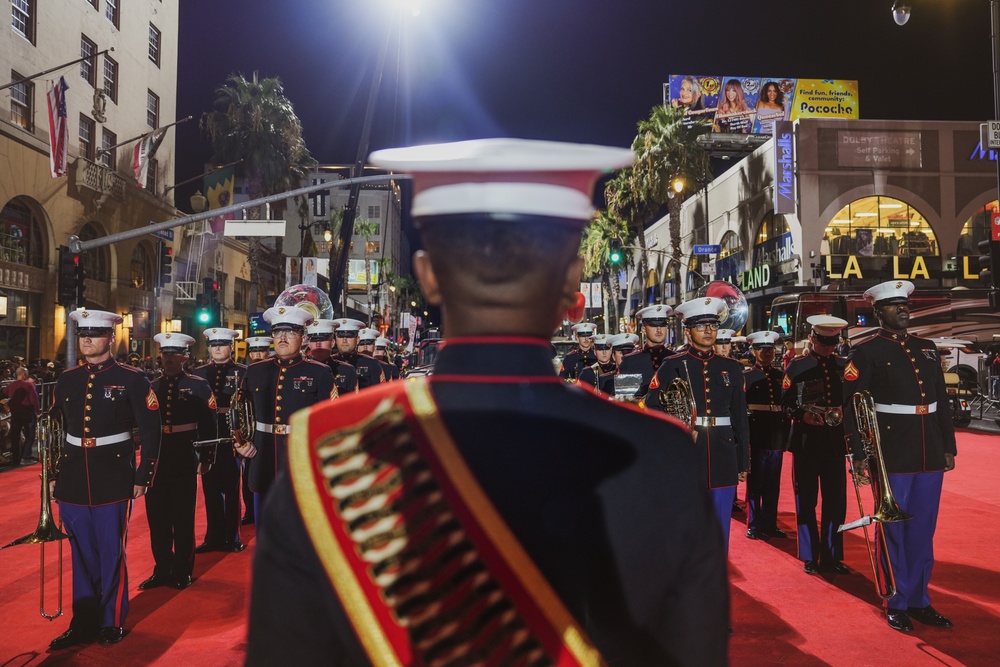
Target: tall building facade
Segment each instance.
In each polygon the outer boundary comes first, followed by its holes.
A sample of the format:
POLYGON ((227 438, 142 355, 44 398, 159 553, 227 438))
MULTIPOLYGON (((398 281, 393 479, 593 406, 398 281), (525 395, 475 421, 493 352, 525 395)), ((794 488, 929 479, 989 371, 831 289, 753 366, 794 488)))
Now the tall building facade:
MULTIPOLYGON (((0 114, 0 293, 7 296, 7 314, 0 322, 0 357, 53 358, 66 354, 66 311, 57 302, 58 249, 72 236, 90 240, 176 217, 171 197, 163 191, 174 182, 174 132, 166 130, 140 187, 133 170, 133 149, 140 137, 176 121, 178 3, 158 0, 12 0, 8 25, 0 31, 0 78, 14 84, 5 91, 10 113, 0 114), (63 177, 50 176, 47 92, 62 76, 65 80, 66 120, 68 127, 68 171, 63 177), (82 57, 81 62, 60 67, 82 57)), ((131 315, 132 329, 120 329, 114 353, 153 354, 149 337, 161 328, 164 309, 154 296, 160 240, 148 236, 90 250, 80 256, 87 275, 84 306, 131 315)), ((158 301, 170 304, 170 291, 158 301)))

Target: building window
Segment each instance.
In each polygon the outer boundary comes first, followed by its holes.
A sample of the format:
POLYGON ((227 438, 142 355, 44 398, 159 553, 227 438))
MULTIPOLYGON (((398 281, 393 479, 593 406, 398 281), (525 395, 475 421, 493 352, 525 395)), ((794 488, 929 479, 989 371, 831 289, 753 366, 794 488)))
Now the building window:
POLYGON ((156 26, 151 23, 149 25, 149 37, 148 54, 149 60, 159 67, 160 65, 161 38, 161 32, 156 26))
POLYGON ((368 209, 368 213, 367 217, 370 219, 381 219, 381 205, 372 205, 367 207, 368 209))
POLYGON ((105 17, 114 25, 116 29, 120 27, 120 23, 119 0, 105 0, 105 17))
POLYGON ((905 202, 893 198, 873 196, 856 200, 839 211, 825 228, 821 246, 821 255, 893 256, 908 257, 939 255, 939 248, 933 231, 922 214, 905 202))
POLYGON ((158 161, 154 158, 149 159, 146 183, 145 187, 148 192, 155 194, 158 175, 158 161))
POLYGON ((92 86, 96 86, 96 57, 97 49, 96 44, 84 35, 81 35, 81 57, 85 59, 80 62, 80 76, 92 86))
POLYGON ((152 272, 156 262, 147 249, 144 243, 137 243, 133 250, 130 263, 130 283, 135 289, 151 291, 153 283, 153 277, 152 272))
POLYGON ((15 32, 28 40, 34 45, 35 41, 36 0, 12 0, 12 27, 15 32))
POLYGON ((28 204, 19 198, 14 198, 5 205, 0 213, 0 260, 37 267, 43 267, 41 232, 42 226, 39 219, 28 204))
POLYGON ((96 149, 95 144, 96 125, 95 121, 82 114, 81 113, 79 127, 79 145, 80 155, 89 160, 94 161, 96 149))
POLYGON ((101 147, 102 151, 99 159, 100 163, 112 170, 116 170, 117 166, 117 149, 112 149, 118 142, 116 133, 112 132, 106 128, 102 128, 102 136, 101 147))
POLYGON ((956 250, 957 256, 979 255, 978 243, 991 238, 990 222, 998 210, 998 201, 994 200, 977 210, 973 215, 963 226, 956 250))
POLYGON ((233 307, 234 311, 243 312, 248 312, 249 282, 240 278, 236 278, 234 282, 233 307))
POLYGON ((87 0, 93 7, 95 10, 99 10, 99 0, 87 0))
POLYGON ((147 123, 150 128, 156 129, 159 125, 159 107, 160 99, 156 94, 149 90, 147 90, 147 123))
MULTIPOLYGON (((80 261, 84 269, 87 279, 95 280, 104 283, 110 282, 110 246, 104 246, 86 251, 80 255, 80 261)), ((95 222, 88 222, 82 228, 79 234, 80 241, 89 241, 104 238, 107 234, 95 222)))
POLYGON ((11 118, 12 122, 30 132, 34 130, 33 117, 34 86, 32 82, 21 80, 22 76, 12 70, 11 81, 21 81, 10 88, 11 93, 11 118))
POLYGON ((378 254, 380 251, 380 242, 376 241, 370 241, 366 243, 366 253, 370 255, 373 254, 378 254))
POLYGON ((118 63, 106 54, 104 57, 104 91, 108 99, 117 104, 118 100, 118 63))
MULTIPOLYGON (((312 215, 315 217, 326 217, 327 211, 328 193, 322 192, 316 192, 309 195, 311 203, 312 215)), ((310 180, 312 185, 317 185, 326 181, 323 179, 314 178, 310 180)))

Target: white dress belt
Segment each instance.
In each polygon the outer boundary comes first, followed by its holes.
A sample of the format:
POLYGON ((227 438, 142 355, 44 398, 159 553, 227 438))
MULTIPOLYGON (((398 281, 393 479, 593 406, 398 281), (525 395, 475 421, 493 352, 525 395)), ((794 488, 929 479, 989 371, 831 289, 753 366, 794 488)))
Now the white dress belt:
POLYGON ((722 417, 704 416, 702 417, 697 417, 695 421, 696 426, 703 426, 707 427, 716 426, 731 426, 731 421, 730 417, 722 417))
POLYGON ((168 425, 162 425, 162 433, 167 434, 194 431, 199 427, 196 423, 188 423, 190 424, 168 425))
POLYGON ((748 404, 748 409, 752 411, 777 412, 782 412, 781 406, 770 404, 748 404))
POLYGON ((79 446, 86 448, 115 444, 126 441, 132 440, 132 432, 124 432, 122 433, 107 436, 82 438, 69 434, 65 435, 66 442, 72 445, 79 446))
POLYGON ((936 412, 937 408, 937 401, 929 404, 919 405, 889 404, 874 403, 876 412, 895 414, 918 415, 923 415, 936 412))
POLYGON ((290 434, 290 425, 286 424, 268 424, 259 422, 255 422, 256 430, 267 433, 272 433, 278 435, 286 435, 290 434))

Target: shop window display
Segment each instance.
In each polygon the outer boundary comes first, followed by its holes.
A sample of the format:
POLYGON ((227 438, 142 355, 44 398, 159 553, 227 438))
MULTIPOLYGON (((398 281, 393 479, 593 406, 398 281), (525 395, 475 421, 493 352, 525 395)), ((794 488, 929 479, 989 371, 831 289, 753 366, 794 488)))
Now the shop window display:
POLYGON ((855 255, 861 257, 901 257, 938 256, 940 252, 934 232, 921 213, 907 203, 893 198, 876 196, 859 199, 840 210, 825 228, 820 250, 822 255, 855 255))
POLYGON ((990 220, 998 209, 998 202, 994 200, 977 211, 964 225, 957 245, 956 254, 960 256, 979 255, 978 243, 989 238, 990 220))

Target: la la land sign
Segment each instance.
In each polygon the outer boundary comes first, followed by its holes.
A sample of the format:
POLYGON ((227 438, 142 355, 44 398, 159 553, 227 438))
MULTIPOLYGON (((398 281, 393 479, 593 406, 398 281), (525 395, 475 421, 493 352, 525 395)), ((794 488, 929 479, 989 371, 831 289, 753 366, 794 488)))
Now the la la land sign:
MULTIPOLYGON (((827 277, 832 280, 863 279, 867 278, 886 279, 925 280, 945 278, 941 258, 932 256, 898 257, 866 257, 854 255, 826 255, 825 262, 827 277)), ((960 264, 959 276, 949 275, 964 280, 979 281, 978 256, 962 256, 960 264)))

